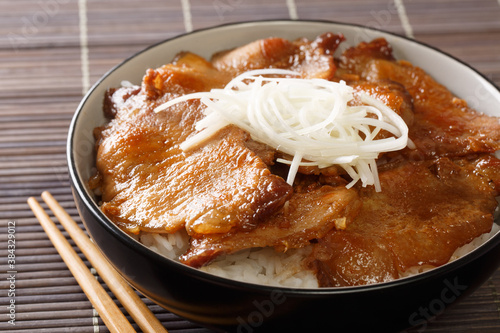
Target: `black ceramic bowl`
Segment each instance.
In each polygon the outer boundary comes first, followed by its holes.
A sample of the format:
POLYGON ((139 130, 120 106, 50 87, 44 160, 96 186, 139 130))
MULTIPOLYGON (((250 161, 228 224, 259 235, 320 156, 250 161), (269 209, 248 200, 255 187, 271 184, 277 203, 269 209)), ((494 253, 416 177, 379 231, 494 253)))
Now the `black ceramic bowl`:
POLYGON ((377 37, 384 37, 392 44, 396 58, 405 59, 433 74, 435 78, 475 108, 491 115, 500 116, 500 91, 480 74, 465 64, 435 49, 403 37, 359 26, 317 21, 267 21, 232 24, 198 31, 174 38, 150 47, 125 61, 103 76, 89 92, 78 107, 69 131, 68 156, 71 180, 77 206, 88 232, 108 259, 132 286, 161 306, 187 319, 217 330, 238 332, 323 331, 396 331, 412 326, 424 328, 428 319, 443 312, 448 306, 467 295, 483 283, 497 269, 500 259, 500 234, 496 235, 480 247, 460 259, 436 269, 413 277, 376 285, 342 288, 306 289, 276 288, 233 281, 211 275, 170 260, 150 250, 121 231, 101 213, 91 192, 87 186, 87 181, 93 172, 94 158, 92 130, 105 122, 102 112, 103 95, 107 88, 119 86, 123 79, 139 84, 146 69, 160 66, 171 61, 175 54, 182 50, 189 50, 206 57, 217 51, 234 47, 261 38, 275 36, 293 39, 300 37, 312 38, 327 31, 344 33, 350 46, 377 37))

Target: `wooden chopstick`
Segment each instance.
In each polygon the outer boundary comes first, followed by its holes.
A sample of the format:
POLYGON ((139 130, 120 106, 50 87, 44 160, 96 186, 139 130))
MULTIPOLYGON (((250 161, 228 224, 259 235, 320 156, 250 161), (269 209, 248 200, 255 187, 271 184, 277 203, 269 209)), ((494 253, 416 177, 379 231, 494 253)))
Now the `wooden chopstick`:
POLYGON ((99 314, 110 331, 118 333, 127 332, 134 333, 135 331, 124 315, 116 305, 76 253, 66 239, 58 229, 54 223, 35 199, 31 196, 27 202, 37 218, 48 236, 77 281, 99 314))
MULTIPOLYGON (((125 281, 109 263, 76 223, 58 203, 48 191, 42 192, 42 197, 52 211, 86 257, 107 285, 144 333, 168 333, 168 332, 130 286, 125 281)), ((30 198, 28 201, 31 205, 35 203, 39 206, 34 198, 30 198)), ((118 332, 126 332, 123 329, 118 332)))
POLYGON ((49 192, 44 191, 41 196, 77 245, 110 289, 141 329, 145 333, 166 333, 167 331, 145 304, 142 301, 136 293, 125 281, 104 257, 101 253, 64 209, 58 203, 49 192))

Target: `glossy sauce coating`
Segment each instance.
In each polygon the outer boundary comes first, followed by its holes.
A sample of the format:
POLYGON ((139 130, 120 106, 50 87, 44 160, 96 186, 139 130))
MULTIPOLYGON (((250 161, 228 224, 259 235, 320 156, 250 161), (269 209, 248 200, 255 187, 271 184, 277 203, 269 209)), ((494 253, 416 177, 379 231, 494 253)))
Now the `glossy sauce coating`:
POLYGON ((409 268, 422 265, 439 266, 447 262, 455 250, 471 241, 479 235, 490 231, 493 221, 493 212, 497 205, 495 198, 498 193, 490 184, 490 177, 478 175, 491 163, 498 169, 498 160, 486 157, 475 160, 462 160, 452 161, 445 157, 438 159, 414 162, 402 161, 381 172, 380 177, 383 190, 377 193, 371 188, 360 188, 359 194, 362 205, 358 215, 344 230, 331 232, 316 245, 313 256, 318 265, 322 286, 342 286, 366 284, 393 280, 409 268))
MULTIPOLYGON (((359 188, 360 199, 363 203, 358 215, 343 231, 333 231, 318 241, 311 257, 312 264, 318 271, 318 278, 322 286, 347 286, 368 284, 393 280, 406 270, 418 266, 438 266, 447 262, 456 249, 491 229, 494 211, 498 204, 495 198, 499 193, 500 160, 488 154, 500 149, 500 122, 498 118, 490 117, 470 109, 464 101, 458 98, 421 69, 403 61, 393 59, 390 45, 382 38, 346 50, 339 59, 338 76, 347 79, 352 86, 365 87, 365 91, 377 93, 381 88, 372 89, 370 85, 392 84, 406 92, 405 108, 411 103, 412 116, 406 117, 402 114, 409 127, 409 136, 417 148, 386 154, 383 158, 379 170, 382 192, 378 193, 370 188, 359 188)), ((389 105, 397 105, 394 99, 388 98, 389 105)))
MULTIPOLYGON (((500 123, 497 119, 475 112, 421 69, 394 59, 390 45, 382 38, 347 49, 337 60, 333 55, 344 36, 326 33, 311 41, 300 39, 292 42, 279 38, 262 39, 227 51, 217 52, 210 61, 188 52, 180 53, 172 63, 146 72, 141 86, 110 89, 105 99, 104 110, 111 123, 96 130, 97 165, 98 173, 90 183, 102 193, 101 208, 110 219, 129 232, 137 234, 141 232, 172 233, 185 228, 190 236, 190 247, 180 260, 194 267, 206 265, 218 256, 253 247, 273 247, 278 251, 309 246, 314 249, 303 263, 315 271, 322 286, 359 285, 394 280, 403 271, 416 265, 441 265, 447 262, 455 249, 491 229, 500 183, 500 161, 489 154, 500 148, 500 123), (381 100, 399 114, 409 126, 410 136, 417 148, 381 155, 378 168, 383 192, 359 186, 344 188, 351 179, 338 168, 301 167, 293 187, 282 180, 288 169, 274 161, 283 154, 250 138, 249 133, 230 125, 193 150, 183 151, 178 146, 196 132, 194 124, 203 117, 203 109, 198 101, 183 102, 160 113, 152 112, 155 107, 182 94, 222 87, 235 76, 248 70, 259 68, 280 68, 296 70, 305 78, 314 77, 337 81, 344 80, 357 91, 361 91, 381 100)), ((362 103, 356 98, 352 104, 362 103)))

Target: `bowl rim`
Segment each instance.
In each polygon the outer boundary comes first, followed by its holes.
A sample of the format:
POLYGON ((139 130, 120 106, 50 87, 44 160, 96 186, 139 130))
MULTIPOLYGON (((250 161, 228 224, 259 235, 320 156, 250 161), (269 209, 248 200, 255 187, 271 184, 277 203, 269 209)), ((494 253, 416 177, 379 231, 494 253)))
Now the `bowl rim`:
MULTIPOLYGON (((70 180, 73 190, 98 222, 110 233, 121 242, 131 247, 142 255, 159 260, 167 266, 174 267, 198 279, 207 281, 215 284, 248 290, 259 293, 263 292, 268 293, 278 290, 287 295, 319 295, 346 294, 370 291, 376 291, 391 287, 399 287, 411 284, 418 284, 430 278, 434 279, 439 276, 443 276, 459 268, 464 266, 487 253, 500 242, 500 232, 495 233, 491 238, 469 253, 453 261, 425 272, 391 281, 359 286, 310 288, 274 286, 241 281, 219 276, 196 269, 168 258, 150 249, 133 238, 120 229, 102 213, 97 204, 87 191, 86 186, 81 180, 75 161, 75 153, 73 149, 75 131, 83 110, 90 97, 108 76, 136 57, 158 46, 190 35, 213 30, 223 29, 234 26, 270 24, 312 24, 316 23, 323 24, 330 24, 370 30, 375 32, 400 38, 433 50, 465 66, 481 77, 494 88, 494 91, 500 95, 500 88, 496 86, 494 82, 467 63, 452 55, 433 46, 397 33, 359 24, 328 20, 314 19, 268 19, 270 20, 243 21, 228 23, 206 27, 177 35, 152 44, 132 54, 116 65, 111 68, 94 83, 81 100, 77 107, 70 124, 66 146, 66 151, 70 180)), ((494 222, 498 222, 496 218, 494 222)))

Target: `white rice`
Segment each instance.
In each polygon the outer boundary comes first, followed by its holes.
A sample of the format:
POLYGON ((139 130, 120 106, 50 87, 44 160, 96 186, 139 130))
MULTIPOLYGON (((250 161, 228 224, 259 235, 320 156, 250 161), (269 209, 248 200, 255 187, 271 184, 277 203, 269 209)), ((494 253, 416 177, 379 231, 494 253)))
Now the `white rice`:
POLYGON ((300 288, 319 288, 315 273, 303 266, 303 260, 309 253, 312 248, 295 249, 290 250, 285 253, 280 253, 271 248, 261 248, 245 250, 217 259, 211 264, 201 268, 203 271, 227 278, 237 280, 258 284, 277 286, 300 288))
POLYGON ((140 242, 152 250, 170 259, 178 261, 179 256, 186 252, 189 246, 189 237, 185 231, 181 231, 171 234, 162 234, 148 233, 146 232, 142 233, 139 239, 140 242))

